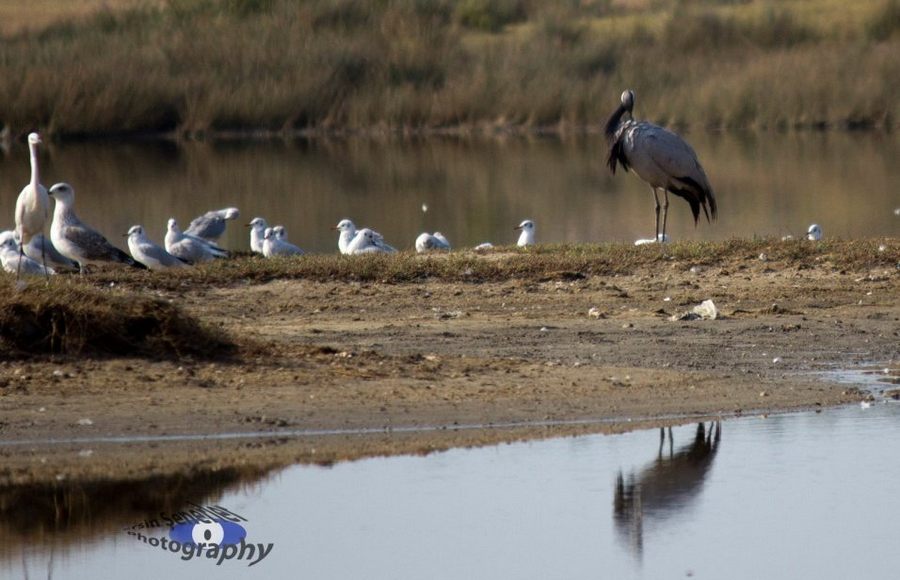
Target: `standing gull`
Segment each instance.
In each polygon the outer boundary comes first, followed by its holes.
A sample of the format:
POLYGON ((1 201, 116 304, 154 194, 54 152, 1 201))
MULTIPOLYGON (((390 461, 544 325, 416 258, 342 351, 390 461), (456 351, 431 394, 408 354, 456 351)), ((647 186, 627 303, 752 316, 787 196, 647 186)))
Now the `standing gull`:
POLYGON ((238 208, 225 208, 223 209, 210 211, 192 220, 188 227, 183 233, 197 237, 213 242, 217 240, 225 232, 226 226, 226 220, 233 220, 240 216, 238 208))
POLYGON ((200 238, 184 234, 180 229, 175 218, 169 218, 167 226, 167 232, 165 238, 165 249, 174 256, 182 260, 192 263, 208 261, 217 258, 223 258, 228 256, 227 252, 221 248, 200 238))
MULTIPOLYGON (((49 199, 47 189, 40 182, 38 154, 38 147, 42 142, 38 133, 31 133, 28 137, 28 142, 30 155, 31 175, 30 182, 22 190, 17 199, 15 210, 16 235, 18 239, 20 256, 24 255, 24 246, 30 242, 33 236, 43 232, 49 213, 49 199)), ((42 260, 45 267, 46 260, 42 260)))
POLYGON ((274 228, 267 228, 264 232, 263 254, 267 259, 276 256, 302 255, 304 253, 302 249, 286 240, 286 234, 283 233, 283 226, 277 226, 274 228), (282 238, 276 232, 280 227, 282 231, 282 238))
POLYGON ((186 263, 168 252, 162 247, 150 240, 146 235, 142 226, 138 225, 133 225, 126 234, 129 250, 133 258, 151 270, 158 271, 165 270, 171 268, 185 267, 186 263))
POLYGON ((449 251, 451 248, 449 242, 445 236, 439 232, 435 232, 432 235, 426 232, 419 235, 415 242, 415 248, 418 253, 423 253, 432 250, 444 250, 449 251))
MULTIPOLYGON (((363 230, 357 230, 355 225, 350 219, 342 219, 333 229, 340 231, 338 245, 341 254, 362 253, 351 251, 351 246, 363 230)), ((357 251, 361 248, 369 247, 370 245, 379 248, 374 250, 367 250, 367 252, 378 252, 395 253, 396 249, 384 242, 383 236, 379 233, 368 228, 363 228, 368 231, 367 240, 360 239, 354 247, 357 251)))
POLYGON ((701 206, 708 220, 717 218, 717 204, 712 188, 694 150, 678 135, 662 127, 643 121, 635 121, 632 114, 635 97, 633 91, 627 90, 622 93, 620 106, 612 113, 605 127, 605 133, 609 148, 607 165, 614 176, 618 162, 626 171, 630 170, 650 186, 655 198, 656 226, 655 239, 665 239, 669 192, 685 199, 689 204, 697 226, 701 206), (662 228, 660 228, 660 204, 658 192, 661 188, 664 193, 662 228), (621 120, 626 111, 629 116, 628 120, 621 120))
POLYGON ((51 187, 49 194, 56 200, 51 229, 51 240, 62 255, 78 263, 79 271, 84 275, 86 266, 93 263, 114 262, 141 268, 145 267, 135 262, 128 254, 109 243, 103 235, 80 221, 74 210, 74 190, 68 183, 58 183, 51 187))
POLYGON ((526 219, 513 229, 522 230, 517 242, 517 246, 523 247, 535 244, 535 225, 532 220, 526 219))
POLYGON ((245 225, 251 228, 250 235, 250 244, 252 252, 262 254, 263 250, 264 233, 268 225, 267 221, 261 217, 256 217, 245 225))

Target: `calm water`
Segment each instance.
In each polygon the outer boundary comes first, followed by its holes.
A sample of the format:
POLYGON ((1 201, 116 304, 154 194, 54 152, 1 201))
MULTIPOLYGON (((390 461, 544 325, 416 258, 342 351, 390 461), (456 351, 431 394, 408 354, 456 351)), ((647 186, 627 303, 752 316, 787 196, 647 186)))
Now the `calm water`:
MULTIPOLYGON (((1 525, 0 576, 43 578, 230 578, 249 577, 418 579, 423 578, 741 578, 896 579, 900 561, 896 546, 900 513, 898 444, 900 440, 900 403, 875 403, 869 410, 856 407, 813 413, 727 420, 717 430, 712 423, 677 427, 661 446, 659 429, 612 436, 584 436, 416 456, 372 459, 326 467, 294 466, 248 483, 230 473, 125 484, 114 482, 64 493, 35 490, 22 491, 32 505, 16 510, 9 501, 1 525), (248 568, 247 561, 189 559, 153 546, 121 530, 155 514, 186 509, 182 502, 159 499, 172 496, 222 506, 246 519, 247 542, 273 546, 264 559, 248 568), (83 507, 83 514, 62 526, 47 523, 60 499, 83 507)), ((146 533, 161 538, 166 532, 156 528, 146 533)))
MULTIPOLYGON (((438 139, 382 142, 370 140, 203 144, 77 144, 47 147, 42 154, 44 184, 67 180, 75 187, 80 215, 112 238, 138 223, 161 242, 168 217, 176 217, 183 226, 206 209, 237 205, 242 212, 242 224, 257 215, 287 226, 291 240, 315 252, 336 252, 336 235, 328 229, 344 216, 378 229, 397 247, 411 247, 418 232, 442 230, 457 247, 485 242, 510 243, 516 239, 512 227, 526 217, 537 220, 539 240, 550 242, 628 241, 654 235, 653 200, 648 188, 633 175, 610 176, 604 166, 605 144, 599 136, 562 140, 548 137, 487 140, 438 139)), ((722 239, 738 236, 801 234, 812 221, 822 225, 826 235, 844 237, 900 235, 900 220, 892 211, 900 205, 900 134, 862 133, 803 133, 689 134, 717 192, 721 213, 719 222, 694 229, 687 204, 676 198, 671 205, 669 231, 675 239, 722 239)), ((0 228, 12 227, 15 198, 29 177, 27 148, 18 145, 0 156, 0 228)), ((223 244, 234 249, 248 249, 247 230, 232 226, 223 244)))

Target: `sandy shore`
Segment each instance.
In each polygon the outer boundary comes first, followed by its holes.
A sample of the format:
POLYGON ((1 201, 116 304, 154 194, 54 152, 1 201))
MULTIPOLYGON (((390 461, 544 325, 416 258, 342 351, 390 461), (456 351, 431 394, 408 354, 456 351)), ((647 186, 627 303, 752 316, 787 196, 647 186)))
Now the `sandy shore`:
POLYGON ((826 259, 810 265, 734 254, 710 264, 684 259, 608 277, 568 275, 478 283, 422 282, 401 284, 292 280, 168 292, 188 313, 239 338, 240 353, 228 360, 159 360, 58 356, 0 361, 0 483, 88 477, 145 477, 153 474, 241 465, 278 466, 298 461, 322 463, 370 455, 419 452, 536 437, 591 432, 610 432, 690 420, 835 405, 859 400, 865 395, 822 374, 834 370, 898 364, 900 276, 896 267, 836 267, 826 259), (707 298, 713 300, 721 313, 717 320, 671 320, 707 298), (261 433, 258 437, 199 439, 194 437, 261 433))

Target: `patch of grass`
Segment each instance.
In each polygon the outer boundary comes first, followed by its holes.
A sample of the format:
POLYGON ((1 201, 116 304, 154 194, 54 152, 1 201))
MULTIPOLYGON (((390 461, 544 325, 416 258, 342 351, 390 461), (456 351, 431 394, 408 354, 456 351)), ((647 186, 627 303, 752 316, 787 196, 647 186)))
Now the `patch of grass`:
POLYGON ((168 358, 188 355, 204 358, 226 357, 235 347, 222 333, 206 327, 169 302, 142 294, 102 289, 60 278, 54 278, 50 283, 34 280, 22 291, 6 291, 0 299, 0 350, 10 353, 53 353, 91 355, 117 355, 168 358))

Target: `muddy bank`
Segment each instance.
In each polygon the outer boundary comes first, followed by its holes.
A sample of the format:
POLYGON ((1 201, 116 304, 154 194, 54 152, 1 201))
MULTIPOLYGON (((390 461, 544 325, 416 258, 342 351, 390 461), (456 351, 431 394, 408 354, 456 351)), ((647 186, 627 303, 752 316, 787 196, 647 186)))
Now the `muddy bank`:
MULTIPOLYGON (((740 248, 704 256, 691 254, 639 260, 608 275, 553 269, 554 253, 535 254, 544 267, 468 282, 419 276, 415 282, 361 281, 326 277, 222 284, 174 285, 151 292, 176 302, 190 316, 224 332, 238 345, 235 353, 215 360, 180 357, 166 359, 48 355, 8 358, 0 363, 0 482, 93 477, 134 477, 203 468, 254 465, 273 469, 297 461, 322 463, 369 455, 416 452, 550 435, 617 430, 670 423, 682 416, 725 416, 834 405, 862 399, 857 390, 826 381, 819 373, 864 365, 896 366, 900 315, 896 243, 890 242, 878 257, 854 262, 853 243, 836 244, 825 254, 786 252, 775 242, 764 260, 740 248), (716 320, 671 320, 705 299, 714 300, 722 315, 716 320), (265 432, 262 438, 165 442, 164 437, 265 432), (334 432, 330 436, 294 437, 309 430, 334 432), (106 438, 136 438, 132 444, 112 444, 106 438), (49 440, 70 440, 65 445, 48 445, 49 440)), ((472 260, 529 260, 528 255, 499 253, 472 260)), ((137 278, 124 281, 130 292, 148 292, 137 278)))

